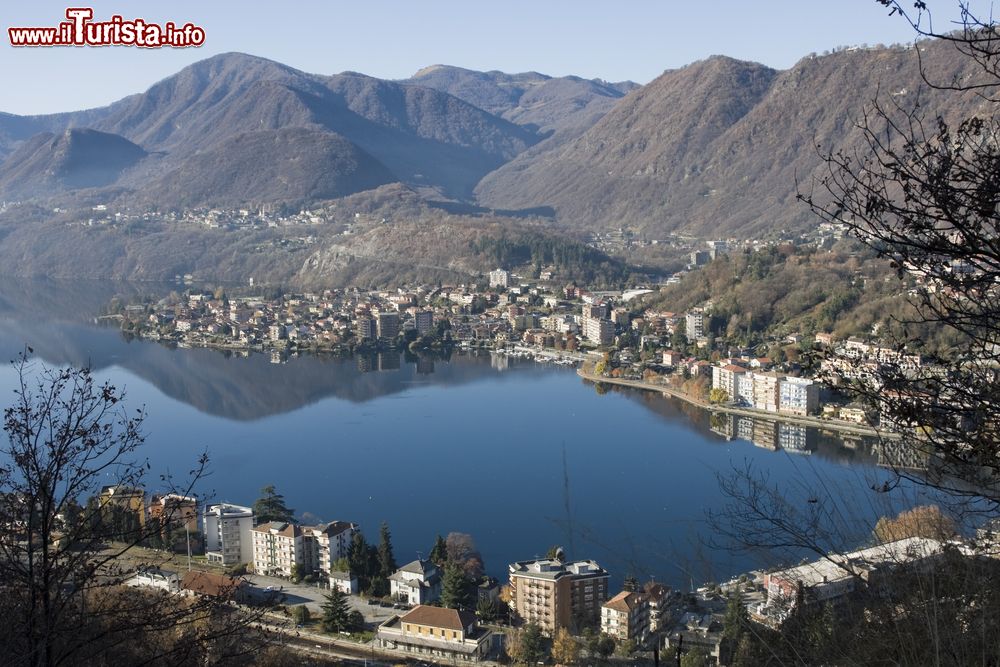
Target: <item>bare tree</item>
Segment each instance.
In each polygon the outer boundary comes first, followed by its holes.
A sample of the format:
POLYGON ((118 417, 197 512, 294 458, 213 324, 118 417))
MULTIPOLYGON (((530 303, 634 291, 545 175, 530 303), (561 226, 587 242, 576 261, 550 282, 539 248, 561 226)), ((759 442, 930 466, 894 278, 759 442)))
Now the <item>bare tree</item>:
MULTIPOLYGON (((919 38, 914 48, 925 84, 945 106, 930 108, 922 95, 877 97, 861 110, 856 124, 864 141, 856 148, 820 147, 826 167, 823 177, 799 197, 823 220, 843 227, 896 268, 909 308, 877 334, 884 358, 841 386, 866 405, 881 433, 879 447, 904 452, 923 463, 919 470, 898 466, 895 474, 933 494, 967 528, 996 517, 1000 506, 1000 118, 996 93, 1000 82, 1000 36, 993 22, 974 15, 967 2, 959 2, 959 21, 937 30, 925 3, 875 0, 912 25, 919 38), (925 40, 939 40, 955 46, 965 65, 956 77, 936 79, 925 40), (945 330, 945 344, 929 345, 929 332, 945 330)), ((745 638, 754 664, 892 664, 937 665, 990 664, 1000 661, 1000 649, 993 635, 997 626, 997 560, 945 546, 940 556, 923 568, 900 568, 878 592, 861 585, 836 615, 825 618, 822 605, 799 605, 800 612, 777 633, 758 628, 745 638)), ((899 498, 908 485, 885 481, 850 499, 812 479, 807 494, 798 499, 749 466, 721 479, 729 504, 711 519, 727 546, 824 559, 861 582, 864 572, 842 554, 873 538, 867 516, 892 515, 913 498, 899 498)))
MULTIPOLYGON (((150 466, 136 457, 143 442, 143 410, 127 411, 123 393, 108 383, 98 384, 88 369, 48 369, 23 354, 12 362, 19 380, 13 405, 4 410, 5 447, 0 448, 0 585, 0 628, 5 664, 45 666, 105 662, 120 659, 129 664, 183 664, 211 655, 215 661, 252 650, 258 645, 244 633, 245 642, 231 641, 247 627, 247 619, 228 603, 227 596, 182 599, 122 587, 140 561, 130 558, 132 550, 177 518, 163 515, 158 522, 145 520, 144 486, 150 466)), ((162 490, 187 496, 206 472, 207 456, 201 456, 182 485, 166 474, 158 480, 162 490)))
POLYGON ((949 123, 943 111, 876 98, 856 122, 865 140, 858 150, 834 150, 824 155, 827 171, 815 190, 799 196, 824 220, 845 226, 862 242, 890 261, 909 286, 910 316, 900 318, 881 335, 896 352, 921 352, 929 363, 917 366, 900 362, 904 356, 880 364, 875 375, 850 384, 849 390, 867 402, 873 414, 904 437, 906 446, 927 455, 929 473, 915 477, 958 498, 973 501, 972 508, 994 514, 1000 501, 1000 256, 1000 124, 992 95, 1000 84, 998 27, 973 15, 966 2, 960 2, 959 31, 936 32, 924 2, 914 3, 913 15, 898 1, 876 0, 911 23, 921 36, 949 42, 975 67, 953 80, 935 81, 920 67, 928 86, 952 92, 954 96, 974 94, 978 104, 959 103, 967 112, 949 123), (952 331, 954 344, 941 350, 927 347, 925 338, 930 327, 952 331))

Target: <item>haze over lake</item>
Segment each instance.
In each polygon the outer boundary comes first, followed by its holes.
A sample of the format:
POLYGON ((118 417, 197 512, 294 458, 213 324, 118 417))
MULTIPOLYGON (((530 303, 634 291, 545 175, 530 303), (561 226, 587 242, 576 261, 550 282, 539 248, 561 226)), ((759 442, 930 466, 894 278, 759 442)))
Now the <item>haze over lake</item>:
MULTIPOLYGON (((594 558, 611 571, 615 587, 627 572, 683 587, 732 576, 767 563, 751 554, 736 555, 710 546, 716 541, 705 515, 728 501, 719 490, 718 477, 750 465, 766 474, 790 501, 806 505, 816 484, 841 488, 847 527, 862 541, 874 517, 888 509, 870 505, 870 488, 891 476, 879 467, 869 442, 769 424, 712 421, 708 414, 651 393, 613 390, 602 394, 569 369, 482 353, 419 359, 395 353, 359 358, 294 357, 278 365, 263 353, 243 357, 202 349, 173 349, 155 343, 125 340, 116 328, 94 325, 93 318, 112 295, 154 290, 108 283, 6 283, 0 290, 0 350, 9 360, 28 344, 45 364, 91 364, 98 376, 126 389, 128 405, 147 409, 145 454, 152 464, 151 488, 164 469, 183 475, 204 449, 210 453, 212 474, 198 491, 212 499, 250 505, 263 485, 274 484, 305 522, 339 519, 358 522, 370 539, 376 539, 380 521, 390 523, 398 562, 428 554, 437 533, 467 532, 475 538, 490 573, 504 578, 507 563, 543 555, 551 545, 563 545, 572 558, 594 558), (775 452, 742 439, 727 440, 712 429, 754 438, 759 445, 788 447, 775 452)), ((6 364, 0 372, 2 404, 10 404, 16 375, 6 364)))

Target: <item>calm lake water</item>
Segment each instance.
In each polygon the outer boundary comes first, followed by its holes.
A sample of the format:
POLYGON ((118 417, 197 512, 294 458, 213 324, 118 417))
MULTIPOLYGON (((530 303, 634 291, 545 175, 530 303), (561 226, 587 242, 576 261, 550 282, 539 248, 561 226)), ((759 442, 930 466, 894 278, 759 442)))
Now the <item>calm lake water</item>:
MULTIPOLYGON (((124 340, 116 328, 100 328, 91 319, 114 293, 131 294, 146 288, 101 284, 63 285, 6 281, 0 289, 0 350, 8 360, 29 344, 46 364, 90 364, 98 376, 126 389, 129 405, 147 407, 145 454, 153 467, 152 482, 164 469, 184 474, 204 449, 210 453, 212 473, 198 491, 211 499, 250 505, 263 485, 274 484, 305 521, 355 520, 373 540, 383 519, 389 523, 399 563, 428 553, 436 535, 456 531, 472 534, 491 573, 504 578, 507 563, 543 555, 551 545, 563 545, 571 557, 594 558, 611 571, 614 588, 627 572, 679 586, 718 580, 773 562, 762 554, 736 554, 711 546, 717 539, 705 515, 726 505, 717 478, 751 464, 795 506, 806 508, 819 489, 842 498, 843 525, 861 540, 889 499, 870 490, 888 478, 869 442, 762 422, 711 420, 707 414, 648 392, 611 390, 603 393, 568 369, 483 355, 418 360, 396 355, 360 359, 296 358, 275 365, 266 354, 243 357, 202 349, 173 349, 154 343, 124 340)), ((15 377, 9 365, 0 369, 0 404, 9 404, 15 377)))

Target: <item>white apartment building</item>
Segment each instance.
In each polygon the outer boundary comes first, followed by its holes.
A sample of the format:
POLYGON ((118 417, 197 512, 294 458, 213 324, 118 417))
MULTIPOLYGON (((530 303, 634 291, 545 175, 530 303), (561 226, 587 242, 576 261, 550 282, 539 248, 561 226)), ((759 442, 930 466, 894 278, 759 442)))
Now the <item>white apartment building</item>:
POLYGON ((509 287, 510 281, 510 273, 507 271, 499 268, 489 273, 489 283, 490 287, 501 287, 505 288, 509 287))
POLYGON ((609 320, 590 317, 582 317, 582 333, 587 340, 598 345, 608 345, 614 340, 615 328, 614 323, 609 320))
POLYGON ((801 415, 813 414, 818 410, 819 402, 819 396, 818 387, 812 380, 804 378, 786 377, 779 382, 779 411, 790 414, 801 415))
POLYGON ((204 513, 204 528, 206 555, 209 562, 219 563, 223 565, 232 565, 253 562, 253 554, 251 530, 253 526, 254 518, 252 508, 224 503, 207 506, 204 513))
POLYGON ((308 572, 318 570, 325 574, 331 574, 331 564, 340 558, 346 557, 353 535, 358 529, 357 524, 341 521, 336 521, 316 526, 302 526, 303 540, 304 564, 308 572))

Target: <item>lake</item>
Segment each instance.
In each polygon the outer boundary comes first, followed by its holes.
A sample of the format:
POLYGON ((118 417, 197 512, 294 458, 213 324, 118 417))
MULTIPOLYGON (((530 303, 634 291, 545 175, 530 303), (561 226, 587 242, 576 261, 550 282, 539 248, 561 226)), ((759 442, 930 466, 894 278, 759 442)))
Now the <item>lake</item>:
MULTIPOLYGON (((775 561, 763 553, 732 553, 714 546, 720 540, 705 516, 727 504, 718 477, 752 465, 795 507, 807 508, 820 491, 839 497, 839 521, 852 540, 863 540, 877 515, 915 502, 906 484, 897 495, 873 493, 890 474, 878 466, 879 454, 869 441, 759 421, 723 419, 653 393, 593 386, 569 369, 482 353, 434 359, 392 354, 351 359, 300 357, 274 364, 268 354, 228 355, 215 350, 170 348, 156 343, 125 340, 117 329, 98 326, 92 319, 113 294, 155 290, 152 286, 6 281, 0 292, 0 350, 10 360, 28 344, 45 364, 90 364, 96 375, 126 389, 128 405, 147 408, 145 454, 152 467, 151 482, 164 470, 185 473, 203 450, 209 451, 211 475, 198 490, 200 496, 249 506, 264 485, 274 484, 305 522, 347 520, 359 523, 370 540, 377 540, 379 523, 388 521, 399 563, 428 554, 436 535, 457 531, 473 535, 490 573, 505 579, 507 563, 539 556, 558 543, 574 558, 594 558, 611 572, 614 589, 628 572, 681 587, 723 579, 775 561)), ((0 404, 9 405, 16 374, 6 365, 0 372, 0 404)))

